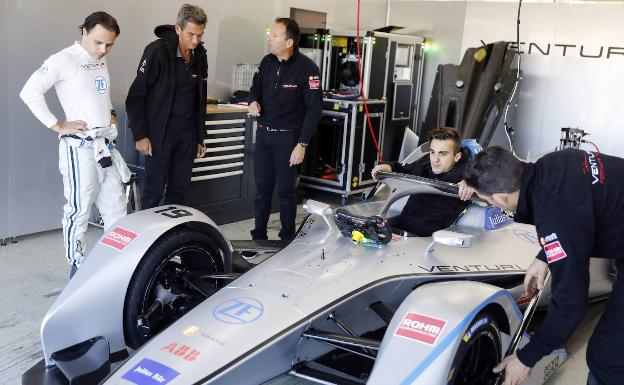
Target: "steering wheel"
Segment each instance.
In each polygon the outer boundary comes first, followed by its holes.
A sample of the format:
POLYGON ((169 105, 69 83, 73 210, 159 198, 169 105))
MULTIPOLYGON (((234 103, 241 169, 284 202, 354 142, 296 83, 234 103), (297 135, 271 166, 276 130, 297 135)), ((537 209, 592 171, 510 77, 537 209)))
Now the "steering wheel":
POLYGON ((334 221, 343 236, 347 237, 351 237, 353 231, 357 231, 363 234, 365 238, 377 245, 387 244, 392 239, 392 231, 386 219, 376 215, 369 217, 361 216, 353 214, 343 208, 339 208, 334 211, 333 215, 334 221))

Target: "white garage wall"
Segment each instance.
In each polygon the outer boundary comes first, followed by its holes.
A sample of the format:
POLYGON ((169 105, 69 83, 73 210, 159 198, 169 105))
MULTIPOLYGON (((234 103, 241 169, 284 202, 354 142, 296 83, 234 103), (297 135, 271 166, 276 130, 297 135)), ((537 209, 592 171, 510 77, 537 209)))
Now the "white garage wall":
MULTIPOLYGON (((621 21, 624 17, 624 4, 541 4, 529 3, 522 6, 521 21, 521 41, 526 42, 522 59, 524 78, 521 86, 516 128, 515 147, 521 157, 533 156, 553 149, 559 142, 560 128, 569 126, 581 128, 591 133, 589 139, 598 144, 602 152, 624 157, 624 98, 620 95, 624 85, 624 26, 621 21), (529 48, 529 43, 536 43, 544 52, 551 43, 550 55, 544 55, 533 45, 529 48), (585 56, 601 56, 596 58, 581 57, 581 46, 585 56), (575 46, 571 47, 554 46, 555 44, 575 46)), ((462 48, 478 45, 480 39, 488 41, 516 39, 515 26, 517 3, 471 3, 467 7, 462 48)))
MULTIPOLYGON (((119 143, 127 160, 135 161, 134 144, 124 118, 124 102, 144 46, 155 38, 152 28, 161 23, 173 23, 181 1, 138 0, 129 2, 117 0, 97 1, 50 0, 46 1, 0 0, 0 23, 4 32, 0 38, 0 53, 9 60, 0 61, 0 89, 6 90, 0 97, 0 124, 6 139, 0 143, 0 238, 59 228, 63 201, 60 175, 57 168, 57 138, 38 123, 18 97, 19 91, 29 75, 51 54, 67 46, 79 38, 77 26, 89 12, 99 9, 107 11, 118 18, 122 33, 109 57, 114 108, 120 112, 122 129, 119 143)), ((557 144, 560 126, 574 125, 588 130, 604 152, 622 154, 623 134, 621 112, 624 103, 617 93, 622 87, 622 54, 595 59, 581 58, 577 47, 564 57, 553 47, 548 57, 533 53, 524 59, 525 81, 522 88, 517 129, 516 147, 523 156, 550 149, 557 144)), ((229 96, 232 66, 237 63, 257 63, 265 52, 266 29, 277 16, 289 16, 290 6, 328 13, 328 27, 335 29, 355 29, 356 2, 351 0, 200 0, 194 2, 205 8, 209 18, 204 41, 209 54, 209 91, 212 96, 223 98, 229 96)), ((391 0, 390 24, 404 26, 402 33, 426 36, 432 45, 426 54, 422 98, 424 116, 438 64, 458 63, 465 48, 478 45, 480 41, 514 40, 516 3, 391 0)), ((617 23, 624 15, 624 4, 546 4, 524 3, 523 9, 522 39, 542 44, 553 43, 585 45, 585 54, 596 54, 601 46, 624 47, 623 30, 617 23)), ((361 29, 373 29, 386 25, 387 0, 362 0, 361 29)), ((63 117, 53 92, 48 99, 53 111, 63 117)))
MULTIPOLYGON (((9 135, 8 124, 8 103, 7 92, 0 92, 0 131, 4 140, 0 141, 0 219, 0 239, 9 235, 9 220, 10 216, 9 203, 10 192, 9 185, 10 181, 9 176, 9 141, 7 139, 9 135)), ((6 36, 8 29, 6 17, 8 13, 8 0, 0 0, 0 36, 6 36)), ((7 85, 8 75, 7 60, 0 60, 0 90, 7 90, 7 85)), ((0 52, 7 52, 7 40, 3 38, 0 41, 0 52)))

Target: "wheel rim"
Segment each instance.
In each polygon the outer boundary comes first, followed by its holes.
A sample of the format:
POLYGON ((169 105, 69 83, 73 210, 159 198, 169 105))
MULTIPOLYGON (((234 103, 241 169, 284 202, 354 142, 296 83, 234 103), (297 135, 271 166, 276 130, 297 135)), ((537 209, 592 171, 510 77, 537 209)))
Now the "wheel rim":
POLYGON ((138 309, 137 328, 144 342, 170 325, 204 300, 206 296, 193 288, 189 283, 189 277, 217 271, 218 267, 213 253, 203 245, 193 244, 187 244, 171 251, 155 268, 152 277, 143 290, 143 296, 138 309), (162 304, 156 312, 146 318, 146 314, 157 301, 159 295, 165 299, 162 304))
POLYGON ((500 353, 498 344, 496 342, 496 336, 491 332, 486 330, 481 332, 471 340, 467 349, 456 371, 454 385, 484 385, 493 384, 496 379, 496 375, 491 371, 498 363, 500 353))

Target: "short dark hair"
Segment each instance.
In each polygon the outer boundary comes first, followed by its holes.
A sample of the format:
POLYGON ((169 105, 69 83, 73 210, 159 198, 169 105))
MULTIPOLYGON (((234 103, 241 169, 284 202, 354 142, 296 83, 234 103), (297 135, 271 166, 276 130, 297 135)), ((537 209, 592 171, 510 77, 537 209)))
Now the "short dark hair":
POLYGON ((430 144, 433 139, 442 140, 452 140, 454 143, 454 154, 457 154, 460 150, 460 137, 458 132, 455 128, 449 127, 441 127, 431 130, 428 134, 428 141, 430 144))
POLYGON ((120 34, 120 29, 116 19, 108 13, 101 11, 96 11, 91 14, 85 18, 84 22, 78 27, 82 34, 83 30, 88 33, 98 24, 109 31, 115 32, 117 38, 120 34))
POLYGON ((284 25, 286 29, 286 39, 293 39, 293 48, 296 49, 298 48, 300 37, 300 29, 297 22, 293 19, 289 18, 276 18, 274 23, 279 23, 284 25))
POLYGON ((502 147, 497 146, 493 146, 477 154, 476 159, 469 162, 464 169, 463 178, 468 185, 474 188, 480 193, 490 196, 495 193, 511 193, 519 190, 521 186, 522 177, 524 166, 523 162, 514 155, 502 147))
POLYGON ((177 23, 183 30, 187 23, 188 22, 205 26, 207 22, 207 17, 204 11, 201 7, 195 5, 187 4, 183 4, 179 10, 177 17, 177 23))

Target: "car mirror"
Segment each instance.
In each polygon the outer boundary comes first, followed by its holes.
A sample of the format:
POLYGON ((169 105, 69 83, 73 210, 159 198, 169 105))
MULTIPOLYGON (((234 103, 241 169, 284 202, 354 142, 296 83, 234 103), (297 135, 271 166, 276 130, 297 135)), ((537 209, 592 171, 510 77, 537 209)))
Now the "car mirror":
POLYGON ((305 202, 303 206, 306 211, 307 212, 312 215, 317 215, 322 217, 330 228, 334 228, 334 224, 331 218, 333 211, 331 207, 328 204, 313 200, 310 199, 305 202))
POLYGON ((436 243, 445 245, 453 247, 467 248, 472 246, 473 235, 447 230, 440 230, 432 233, 432 242, 428 247, 426 251, 429 252, 433 251, 433 248, 436 243))

